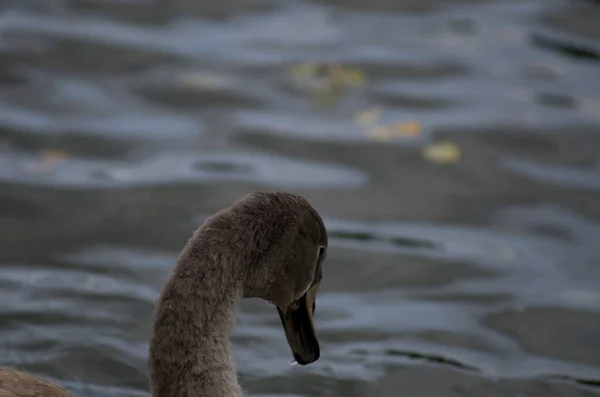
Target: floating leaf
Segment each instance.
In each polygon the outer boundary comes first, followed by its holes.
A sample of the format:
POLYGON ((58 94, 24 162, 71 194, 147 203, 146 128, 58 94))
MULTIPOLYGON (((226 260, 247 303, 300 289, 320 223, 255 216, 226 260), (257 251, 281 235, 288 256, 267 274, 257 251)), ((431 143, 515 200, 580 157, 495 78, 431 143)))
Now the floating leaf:
POLYGON ((354 115, 354 122, 359 125, 365 127, 376 126, 381 117, 383 113, 382 109, 377 107, 372 107, 356 112, 354 115))
POLYGON ((417 121, 411 121, 407 122, 397 123, 391 126, 394 131, 395 135, 404 136, 408 136, 412 137, 420 135, 422 132, 422 125, 417 121))
POLYGON ((47 163, 52 162, 59 162, 64 160, 68 158, 69 156, 68 152, 64 150, 60 149, 45 149, 40 152, 40 156, 43 162, 47 163))
POLYGON ((377 126, 375 127, 369 128, 367 131, 368 133, 373 139, 381 141, 388 141, 392 139, 393 137, 393 130, 387 126, 377 126))
POLYGON ((177 79, 177 84, 182 87, 200 89, 221 89, 231 85, 231 81, 225 76, 218 73, 207 71, 196 71, 194 72, 189 72, 179 75, 177 79))
POLYGON ((324 90, 320 92, 314 97, 314 101, 316 105, 321 108, 330 108, 339 102, 342 92, 342 88, 338 85, 331 85, 329 89, 324 90))
POLYGON ((345 68, 337 65, 330 68, 330 75, 333 80, 337 80, 344 85, 355 86, 360 86, 364 84, 366 79, 363 71, 359 69, 351 68, 345 68))
POLYGON ((35 173, 48 173, 52 171, 58 164, 65 160, 69 157, 68 153, 64 150, 58 149, 47 149, 41 151, 39 155, 38 161, 34 163, 29 165, 26 169, 27 171, 35 173))
POLYGON ((428 144, 423 147, 421 152, 423 157, 427 160, 435 163, 442 164, 450 164, 455 163, 459 161, 462 155, 460 148, 455 144, 451 142, 436 142, 428 144))
POLYGON ((355 122, 361 125, 367 129, 367 133, 374 139, 384 141, 390 140, 396 137, 414 137, 420 135, 422 132, 422 126, 419 122, 415 121, 404 122, 381 126, 376 125, 376 121, 379 119, 381 112, 376 108, 372 108, 356 114, 355 117, 355 122))
POLYGON ((294 75, 299 76, 313 76, 317 73, 318 69, 318 65, 314 63, 307 63, 309 62, 293 66, 290 68, 290 72, 294 75))
POLYGON ((364 72, 361 70, 351 70, 346 74, 345 79, 346 84, 351 85, 355 85, 357 86, 364 85, 366 81, 366 77, 364 72))
POLYGON ((364 84, 366 79, 364 73, 359 69, 351 68, 347 68, 340 65, 324 63, 316 63, 309 62, 292 66, 288 70, 297 84, 304 89, 308 89, 316 94, 314 99, 317 106, 322 107, 330 107, 336 104, 339 100, 343 91, 346 86, 360 86, 364 84))
POLYGON ((360 86, 364 84, 366 80, 365 74, 362 70, 355 68, 347 68, 341 65, 329 64, 323 64, 307 62, 305 63, 296 65, 289 68, 290 73, 296 77, 309 78, 325 78, 329 80, 331 84, 337 84, 345 86, 360 86))

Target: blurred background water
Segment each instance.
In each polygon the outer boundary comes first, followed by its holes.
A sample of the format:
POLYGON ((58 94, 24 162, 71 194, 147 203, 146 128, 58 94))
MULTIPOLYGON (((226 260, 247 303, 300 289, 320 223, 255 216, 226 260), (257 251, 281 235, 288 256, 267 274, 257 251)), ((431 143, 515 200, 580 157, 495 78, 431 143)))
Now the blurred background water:
POLYGON ((34 372, 61 383, 80 396, 147 396, 147 344, 154 302, 179 250, 204 217, 251 190, 282 189, 305 195, 324 216, 330 235, 330 249, 315 317, 323 355, 315 365, 290 367, 291 356, 274 309, 261 301, 247 301, 240 307, 234 343, 241 384, 250 396, 600 396, 600 19, 600 7, 587 1, 275 0, 3 0, 0 6, 0 364, 34 372))

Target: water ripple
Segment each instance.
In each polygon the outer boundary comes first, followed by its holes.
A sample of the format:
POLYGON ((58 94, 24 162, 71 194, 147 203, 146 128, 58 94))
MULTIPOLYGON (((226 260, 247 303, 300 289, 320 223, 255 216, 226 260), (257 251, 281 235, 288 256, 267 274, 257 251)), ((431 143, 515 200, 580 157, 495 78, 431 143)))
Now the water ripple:
POLYGON ((406 395, 585 396, 597 393, 600 301, 597 241, 600 235, 599 154, 598 6, 591 2, 493 1, 444 3, 434 0, 279 1, 275 0, 209 2, 203 1, 17 0, 4 2, 0 29, 0 364, 26 369, 62 383, 79 396, 147 396, 147 350, 155 299, 183 244, 202 219, 252 189, 284 189, 305 195, 324 216, 331 239, 315 316, 322 358, 312 366, 294 366, 276 310, 265 302, 250 299, 239 306, 233 343, 240 379, 248 396, 397 396, 400 389, 406 395), (409 123, 418 127, 387 141, 356 120, 368 109, 381 109, 378 126, 409 123), (443 163, 422 154, 440 142, 460 153, 455 162, 443 163), (304 67, 319 72, 309 77, 296 73, 304 67), (341 77, 353 70, 352 84, 341 77))

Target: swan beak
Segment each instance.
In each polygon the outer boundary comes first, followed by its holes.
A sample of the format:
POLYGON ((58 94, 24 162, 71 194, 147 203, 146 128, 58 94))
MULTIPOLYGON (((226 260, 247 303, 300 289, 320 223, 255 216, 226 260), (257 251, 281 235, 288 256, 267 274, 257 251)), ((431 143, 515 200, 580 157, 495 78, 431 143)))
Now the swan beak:
POLYGON ((301 365, 305 365, 315 362, 319 357, 320 353, 319 344, 316 335, 313 322, 313 317, 318 284, 314 284, 310 288, 301 298, 294 302, 285 309, 277 308, 285 333, 288 343, 291 349, 296 362, 301 365))

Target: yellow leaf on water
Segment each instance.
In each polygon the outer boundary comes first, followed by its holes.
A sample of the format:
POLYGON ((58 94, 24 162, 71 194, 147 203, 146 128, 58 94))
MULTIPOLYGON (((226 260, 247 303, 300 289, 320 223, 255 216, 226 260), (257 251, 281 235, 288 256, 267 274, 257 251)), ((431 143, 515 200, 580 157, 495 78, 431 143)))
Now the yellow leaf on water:
POLYGON ((363 71, 359 69, 353 68, 348 68, 343 66, 337 65, 328 65, 327 72, 330 78, 334 81, 340 84, 345 85, 350 85, 359 86, 363 85, 366 79, 363 71))
POLYGON ((359 86, 364 84, 366 79, 364 72, 362 70, 355 68, 350 68, 335 64, 319 63, 306 62, 301 64, 295 65, 289 68, 290 73, 298 77, 314 77, 318 76, 325 77, 338 84, 359 86))
POLYGON ((294 75, 301 76, 312 76, 316 74, 318 68, 318 64, 306 62, 301 64, 295 65, 289 68, 290 72, 294 75))
POLYGON ((457 145, 451 142, 436 142, 428 144, 423 147, 421 152, 423 157, 427 160, 435 163, 442 164, 450 164, 455 163, 459 161, 462 155, 461 150, 457 145))
POLYGON ((354 122, 366 128, 368 135, 377 140, 387 141, 393 138, 402 138, 419 136, 422 132, 423 128, 421 124, 417 121, 401 122, 389 125, 377 125, 377 121, 381 118, 382 112, 380 108, 371 108, 358 112, 354 116, 354 122))
POLYGON ((365 75, 363 71, 358 69, 349 69, 343 71, 342 78, 346 85, 360 86, 364 84, 366 80, 365 75))
POLYGON ((367 129, 368 134, 374 139, 380 141, 388 141, 393 138, 393 130, 387 126, 375 126, 367 129))
POLYGON ((178 85, 186 88, 203 89, 207 90, 214 89, 220 89, 225 88, 231 85, 231 80, 226 76, 215 72, 207 71, 196 71, 184 73, 178 76, 177 81, 178 85))
POLYGON ((377 107, 372 107, 356 112, 353 118, 355 123, 359 125, 364 127, 368 127, 376 125, 381 117, 383 113, 382 109, 377 107))
POLYGON ((330 86, 329 89, 323 90, 317 93, 317 94, 314 98, 315 105, 321 108, 330 108, 339 102, 342 92, 341 87, 337 86, 330 86))
POLYGON ((69 155, 67 151, 60 149, 45 149, 40 152, 40 157, 45 161, 61 161, 69 157, 69 155))
POLYGON ((395 134, 401 136, 417 136, 421 134, 423 128, 421 124, 417 121, 410 121, 408 122, 397 123, 391 126, 393 129, 395 134))
POLYGON ((34 173, 47 173, 52 171, 58 164, 67 159, 69 155, 67 151, 60 149, 45 149, 40 152, 38 158, 36 162, 27 166, 25 170, 34 173))

